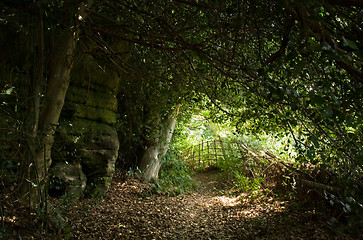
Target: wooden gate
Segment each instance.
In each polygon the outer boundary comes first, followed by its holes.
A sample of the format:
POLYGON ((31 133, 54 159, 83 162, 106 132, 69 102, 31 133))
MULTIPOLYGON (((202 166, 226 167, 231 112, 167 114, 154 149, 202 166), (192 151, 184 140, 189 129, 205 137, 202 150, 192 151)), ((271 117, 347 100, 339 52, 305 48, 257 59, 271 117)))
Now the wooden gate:
POLYGON ((246 160, 247 153, 250 157, 256 155, 241 143, 239 142, 231 142, 225 143, 220 136, 218 139, 206 141, 203 141, 199 144, 193 146, 189 148, 183 152, 183 158, 189 166, 193 169, 203 169, 211 167, 217 167, 220 163, 220 161, 224 161, 225 159, 233 157, 235 159, 246 160))

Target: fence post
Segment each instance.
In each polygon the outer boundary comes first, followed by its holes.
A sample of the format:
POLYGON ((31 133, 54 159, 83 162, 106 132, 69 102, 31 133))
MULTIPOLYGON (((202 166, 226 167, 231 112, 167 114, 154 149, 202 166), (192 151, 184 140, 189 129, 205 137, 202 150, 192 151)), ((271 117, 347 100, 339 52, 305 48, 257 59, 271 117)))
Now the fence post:
POLYGON ((192 163, 194 164, 195 161, 194 156, 194 144, 192 147, 192 163))
POLYGON ((201 144, 198 144, 198 148, 199 158, 199 168, 201 165, 201 148, 200 150, 201 144))
POLYGON ((225 160, 226 158, 226 154, 224 149, 222 140, 220 136, 218 136, 219 138, 220 144, 222 151, 222 153, 225 160))
POLYGON ((216 166, 218 162, 218 157, 216 145, 216 140, 213 140, 214 144, 215 155, 216 161, 216 166))
POLYGON ((203 162, 203 166, 205 163, 204 154, 205 156, 204 151, 204 141, 202 138, 201 149, 201 153, 199 154, 201 154, 203 158, 202 157, 203 162))
POLYGON ((213 165, 211 163, 209 151, 209 143, 210 141, 205 142, 207 143, 207 157, 208 157, 207 161, 209 165, 213 165))

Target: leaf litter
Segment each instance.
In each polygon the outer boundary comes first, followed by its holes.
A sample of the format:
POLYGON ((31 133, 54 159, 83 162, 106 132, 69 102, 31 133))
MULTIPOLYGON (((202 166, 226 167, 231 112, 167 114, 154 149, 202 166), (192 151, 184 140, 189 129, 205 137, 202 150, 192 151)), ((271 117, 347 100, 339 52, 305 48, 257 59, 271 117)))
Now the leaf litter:
MULTIPOLYGON (((12 235, 18 239, 160 239, 325 239, 352 239, 345 235, 336 235, 329 228, 323 213, 310 208, 301 208, 288 201, 266 194, 256 198, 245 193, 237 193, 230 191, 219 177, 217 171, 211 171, 197 174, 193 178, 198 189, 175 196, 170 196, 150 193, 150 185, 134 178, 128 176, 123 172, 117 170, 110 189, 105 197, 101 199, 86 199, 65 203, 57 199, 52 199, 53 205, 58 207, 65 217, 65 227, 60 233, 53 229, 39 233, 39 222, 31 221, 32 216, 21 211, 13 211, 11 215, 18 215, 17 225, 6 239, 11 239, 12 235)), ((10 222, 7 229, 11 229, 10 222)))

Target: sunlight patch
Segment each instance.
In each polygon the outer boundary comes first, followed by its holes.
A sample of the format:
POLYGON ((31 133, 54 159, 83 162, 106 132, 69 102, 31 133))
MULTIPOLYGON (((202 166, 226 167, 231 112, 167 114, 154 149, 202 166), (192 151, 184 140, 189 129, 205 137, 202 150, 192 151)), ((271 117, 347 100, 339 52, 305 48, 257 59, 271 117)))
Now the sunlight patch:
POLYGON ((239 196, 237 197, 232 197, 222 196, 218 196, 220 197, 216 197, 217 202, 223 205, 223 206, 227 206, 232 207, 237 205, 240 204, 240 200, 239 202, 240 197, 239 196))

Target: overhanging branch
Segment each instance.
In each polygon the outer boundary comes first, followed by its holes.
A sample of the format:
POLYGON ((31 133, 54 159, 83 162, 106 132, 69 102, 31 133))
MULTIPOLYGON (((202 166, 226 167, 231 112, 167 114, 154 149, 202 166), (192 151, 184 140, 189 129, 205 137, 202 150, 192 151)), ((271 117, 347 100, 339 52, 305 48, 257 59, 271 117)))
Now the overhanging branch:
POLYGON ((161 50, 177 51, 192 50, 196 50, 201 48, 205 45, 201 44, 183 43, 185 44, 176 43, 172 41, 168 41, 164 39, 157 40, 153 39, 145 39, 145 40, 129 37, 124 34, 115 32, 115 31, 110 30, 103 27, 99 27, 95 25, 90 25, 89 28, 93 31, 101 33, 109 36, 118 39, 143 46, 161 50), (167 46, 167 43, 178 45, 178 46, 173 47, 167 46))
POLYGON ((284 54, 287 46, 289 42, 289 35, 293 26, 294 20, 295 19, 289 19, 286 26, 283 36, 283 38, 281 44, 281 45, 278 51, 273 54, 267 59, 265 63, 268 64, 272 63, 274 61, 278 58, 283 54, 284 54))
POLYGON ((363 7, 363 1, 361 0, 327 0, 326 2, 331 5, 337 5, 345 7, 349 7, 353 6, 358 7, 363 7))

